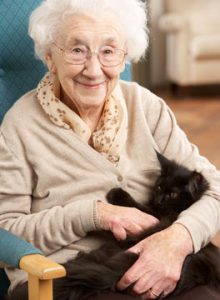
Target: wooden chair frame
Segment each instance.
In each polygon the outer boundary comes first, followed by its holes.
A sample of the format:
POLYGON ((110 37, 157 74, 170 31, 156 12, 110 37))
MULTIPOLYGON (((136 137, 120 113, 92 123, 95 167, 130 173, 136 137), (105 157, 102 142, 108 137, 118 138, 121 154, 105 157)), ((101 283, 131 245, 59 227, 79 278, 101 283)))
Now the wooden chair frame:
POLYGON ((23 257, 20 261, 20 268, 28 273, 28 290, 29 300, 53 300, 53 293, 52 280, 56 278, 64 277, 66 274, 64 267, 53 261, 39 254, 28 255, 23 257))

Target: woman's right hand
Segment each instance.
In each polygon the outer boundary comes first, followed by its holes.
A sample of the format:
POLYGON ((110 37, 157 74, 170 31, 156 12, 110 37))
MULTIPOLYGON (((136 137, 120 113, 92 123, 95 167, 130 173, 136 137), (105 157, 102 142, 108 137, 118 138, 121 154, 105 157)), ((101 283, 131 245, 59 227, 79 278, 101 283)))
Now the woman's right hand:
POLYGON ((151 227, 159 223, 159 220, 153 216, 145 213, 135 208, 118 206, 110 204, 105 202, 97 201, 97 216, 101 229, 111 231, 117 240, 125 240, 129 236, 138 236, 151 227))

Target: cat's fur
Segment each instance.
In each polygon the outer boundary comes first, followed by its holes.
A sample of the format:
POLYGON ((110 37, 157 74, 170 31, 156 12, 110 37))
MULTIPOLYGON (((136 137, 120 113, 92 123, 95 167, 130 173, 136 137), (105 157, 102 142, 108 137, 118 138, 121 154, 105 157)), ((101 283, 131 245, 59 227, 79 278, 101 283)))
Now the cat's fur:
MULTIPOLYGON (((56 300, 82 300, 90 296, 98 294, 102 292, 116 291, 116 284, 128 268, 137 260, 138 256, 125 250, 132 246, 140 240, 154 233, 166 228, 176 220, 180 212, 186 209, 199 199, 210 186, 202 174, 195 171, 192 171, 185 167, 167 159, 162 154, 156 153, 161 166, 161 173, 156 181, 151 193, 150 199, 143 205, 138 204, 128 193, 119 188, 111 190, 107 195, 107 200, 111 203, 117 205, 135 207, 143 211, 151 214, 160 219, 160 223, 151 229, 147 230, 142 236, 130 241, 121 242, 113 241, 89 253, 80 252, 76 258, 64 264, 67 271, 67 277, 61 279, 55 280, 54 291, 56 300)), ((198 253, 190 255, 186 258, 182 271, 180 280, 173 294, 178 294, 195 286, 206 284, 219 287, 220 283, 220 250, 210 243, 205 248, 201 249, 198 253)), ((123 292, 129 294, 129 288, 123 292)))

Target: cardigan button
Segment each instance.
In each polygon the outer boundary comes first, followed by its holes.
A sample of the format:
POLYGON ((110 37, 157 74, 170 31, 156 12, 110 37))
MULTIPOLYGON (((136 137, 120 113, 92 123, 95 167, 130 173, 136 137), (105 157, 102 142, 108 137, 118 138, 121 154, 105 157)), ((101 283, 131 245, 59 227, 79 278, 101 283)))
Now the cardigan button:
POLYGON ((122 182, 123 180, 123 176, 119 175, 118 176, 117 178, 119 182, 122 182))

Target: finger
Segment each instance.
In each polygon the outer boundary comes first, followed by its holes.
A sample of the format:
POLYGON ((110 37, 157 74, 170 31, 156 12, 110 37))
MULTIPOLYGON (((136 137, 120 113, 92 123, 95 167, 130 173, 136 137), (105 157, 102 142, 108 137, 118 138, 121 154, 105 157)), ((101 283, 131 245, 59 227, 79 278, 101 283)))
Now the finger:
POLYGON ((152 288, 151 288, 145 293, 141 296, 141 299, 158 299, 161 295, 162 293, 163 295, 163 291, 159 291, 154 288, 156 287, 152 288))
POLYGON ((136 221, 128 220, 123 220, 122 226, 126 229, 127 234, 131 236, 135 236, 143 232, 143 230, 141 226, 138 224, 134 222, 136 221))
POLYGON ((142 299, 140 300, 155 299, 160 298, 158 297, 160 296, 150 289, 149 291, 143 294, 142 294, 140 298, 142 299))
POLYGON ((169 295, 169 294, 173 292, 176 286, 176 284, 171 284, 166 282, 168 281, 158 281, 156 284, 152 285, 152 287, 145 293, 142 296, 143 299, 155 299, 157 298, 162 299, 169 295))
POLYGON ((175 290, 177 284, 174 284, 169 286, 165 288, 164 287, 164 291, 161 293, 161 299, 164 298, 170 294, 175 290))
MULTIPOLYGON (((150 288, 155 286, 155 281, 156 283, 159 279, 159 274, 152 274, 152 272, 147 272, 149 273, 146 273, 138 279, 136 283, 134 284, 133 288, 132 288, 135 293, 139 295, 147 292, 150 288)), ((156 292, 160 294, 160 290, 162 289, 156 289, 156 292)))
POLYGON ((120 241, 121 240, 126 240, 127 236, 126 230, 119 224, 116 222, 112 222, 111 227, 110 225, 110 230, 111 230, 115 238, 120 241))
POLYGON ((128 251, 134 253, 138 255, 140 254, 143 248, 142 243, 143 243, 141 240, 140 242, 133 246, 128 249, 128 251))
POLYGON ((155 218, 149 215, 145 214, 140 214, 142 215, 138 215, 137 218, 134 219, 133 222, 131 230, 131 234, 133 230, 134 235, 135 234, 140 234, 142 233, 151 227, 156 225, 159 222, 158 219, 155 218), (136 229, 135 227, 136 224, 136 229))
POLYGON ((143 258, 139 257, 138 259, 128 270, 119 281, 117 284, 117 288, 120 290, 124 290, 125 289, 129 286, 135 282, 140 278, 147 272, 145 264, 145 260, 143 258))

